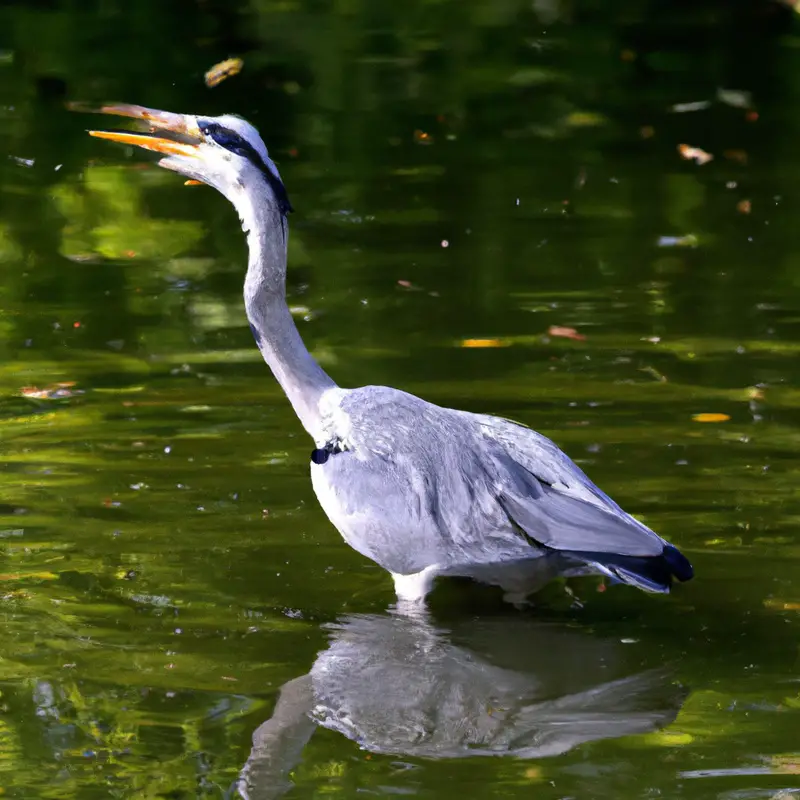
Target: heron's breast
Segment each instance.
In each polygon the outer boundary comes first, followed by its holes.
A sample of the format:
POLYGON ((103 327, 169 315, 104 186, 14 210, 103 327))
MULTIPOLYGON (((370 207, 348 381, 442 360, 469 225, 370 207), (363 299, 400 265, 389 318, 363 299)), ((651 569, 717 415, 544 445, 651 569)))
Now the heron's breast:
MULTIPOLYGON (((317 464, 311 463, 311 470, 312 487, 323 510, 330 521, 339 532, 347 544, 368 557, 376 559, 369 542, 369 533, 365 528, 362 515, 358 513, 359 509, 353 509, 350 502, 346 504, 341 495, 341 487, 336 484, 333 479, 333 470, 326 468, 327 464, 317 464)), ((365 503, 369 502, 369 498, 364 498, 365 503)))
POLYGON ((391 572, 401 574, 414 573, 442 560, 447 552, 446 542, 429 517, 414 511, 407 492, 391 481, 372 481, 369 475, 357 470, 352 474, 337 469, 333 459, 348 457, 344 454, 333 457, 324 464, 311 464, 312 486, 325 513, 349 546, 391 572))
POLYGON ((338 528, 337 518, 344 516, 340 501, 332 484, 329 478, 328 470, 325 469, 325 464, 316 464, 312 462, 310 468, 312 484, 313 489, 322 508, 333 524, 338 528))

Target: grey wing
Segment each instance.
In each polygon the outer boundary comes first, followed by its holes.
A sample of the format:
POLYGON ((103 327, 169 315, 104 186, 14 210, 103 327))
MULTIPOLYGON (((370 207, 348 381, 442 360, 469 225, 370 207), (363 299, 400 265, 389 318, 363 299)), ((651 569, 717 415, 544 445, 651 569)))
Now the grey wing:
POLYGON ((662 538, 624 511, 604 493, 549 439, 524 426, 496 417, 476 415, 497 466, 501 488, 497 499, 513 521, 535 541, 553 549, 646 557, 661 555, 665 542, 662 538))

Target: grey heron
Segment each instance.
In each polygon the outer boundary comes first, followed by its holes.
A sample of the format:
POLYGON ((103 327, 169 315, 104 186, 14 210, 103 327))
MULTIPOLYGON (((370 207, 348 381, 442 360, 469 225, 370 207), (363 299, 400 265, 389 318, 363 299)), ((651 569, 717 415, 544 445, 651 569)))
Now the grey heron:
POLYGON ((314 444, 310 468, 313 488, 325 513, 349 545, 391 573, 399 602, 421 605, 438 575, 456 575, 502 586, 509 600, 521 601, 555 575, 598 573, 651 592, 669 592, 673 577, 684 582, 694 576, 691 564, 679 550, 626 512, 592 482, 551 440, 523 425, 502 418, 440 407, 401 390, 383 386, 340 388, 307 352, 285 300, 289 199, 280 175, 256 129, 242 118, 230 115, 207 117, 161 111, 128 104, 109 104, 93 110, 136 119, 150 127, 146 133, 90 131, 91 135, 161 153, 160 166, 215 188, 234 205, 248 238, 249 258, 244 284, 244 306, 257 345, 314 444))

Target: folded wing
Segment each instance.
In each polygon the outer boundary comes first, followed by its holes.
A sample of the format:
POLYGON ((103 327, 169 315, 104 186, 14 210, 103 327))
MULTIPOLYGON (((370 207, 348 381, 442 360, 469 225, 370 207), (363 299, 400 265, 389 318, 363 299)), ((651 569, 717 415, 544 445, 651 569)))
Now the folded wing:
POLYGON ((625 512, 593 483, 552 441, 528 428, 499 418, 480 416, 480 426, 493 454, 498 476, 498 501, 521 534, 536 544, 591 565, 609 576, 649 591, 668 592, 673 577, 682 581, 690 579, 694 573, 690 564, 679 551, 646 526, 625 512))

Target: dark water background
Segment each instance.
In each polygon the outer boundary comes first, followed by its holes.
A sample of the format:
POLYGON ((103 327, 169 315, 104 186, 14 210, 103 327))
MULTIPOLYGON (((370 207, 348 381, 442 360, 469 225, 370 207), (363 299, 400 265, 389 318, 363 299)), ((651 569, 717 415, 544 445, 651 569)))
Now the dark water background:
POLYGON ((0 13, 0 791, 13 798, 229 798, 247 758, 253 797, 377 796, 551 798, 788 798, 800 795, 798 452, 800 444, 800 258, 799 254, 800 16, 778 2, 536 0, 365 2, 174 0, 5 0, 0 13), (690 555, 699 576, 666 599, 586 580, 550 587, 531 613, 504 608, 493 591, 451 583, 436 589, 431 623, 412 630, 386 610, 394 598, 388 576, 345 547, 316 504, 307 475, 310 444, 253 346, 240 301, 245 245, 234 213, 220 196, 155 168, 150 157, 85 136, 97 120, 65 111, 67 100, 119 100, 190 113, 237 112, 260 127, 293 198, 289 299, 309 348, 341 384, 388 383, 441 403, 514 417, 552 436, 605 490, 690 555), (208 90, 202 73, 229 55, 244 58, 242 74, 208 90), (306 708, 303 678, 315 664, 316 689, 331 701, 306 708), (471 727, 498 726, 487 759, 471 727), (680 158, 681 143, 714 155, 705 165, 680 158), (354 736, 306 725, 306 711, 354 736), (275 713, 272 727, 251 754, 251 735, 275 713), (551 325, 573 328, 584 340, 547 335, 551 325), (726 414, 723 422, 698 422, 695 414, 726 414), (350 708, 332 723, 326 707, 350 708))

